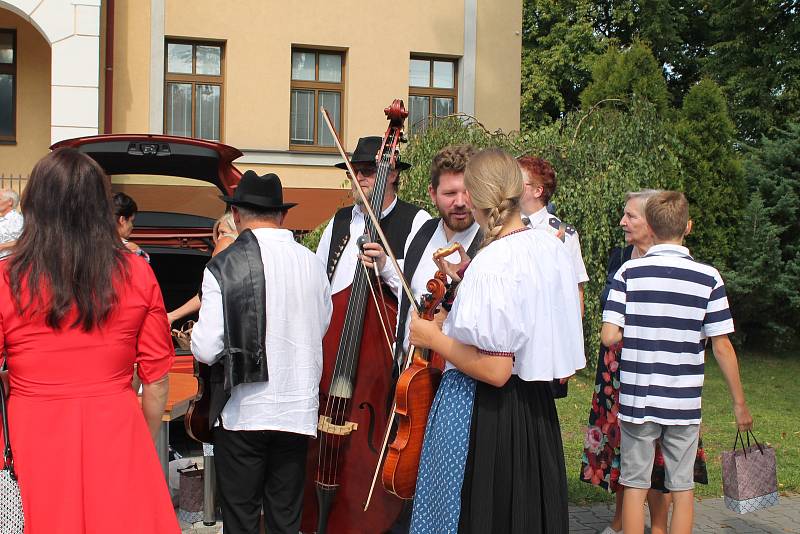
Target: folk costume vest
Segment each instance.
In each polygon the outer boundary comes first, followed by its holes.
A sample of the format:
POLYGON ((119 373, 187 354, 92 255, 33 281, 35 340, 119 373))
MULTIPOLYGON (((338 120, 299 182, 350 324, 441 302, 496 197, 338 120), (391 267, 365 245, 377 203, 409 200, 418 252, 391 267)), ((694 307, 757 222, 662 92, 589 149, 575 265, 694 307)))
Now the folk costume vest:
POLYGON ((212 259, 207 267, 220 286, 222 298, 224 324, 223 347, 219 361, 212 366, 209 419, 212 425, 216 422, 229 398, 232 388, 239 384, 269 381, 265 341, 266 317, 266 294, 264 268, 257 238, 251 230, 245 230, 230 246, 212 259))
MULTIPOLYGON (((405 242, 411 231, 414 218, 421 208, 406 202, 398 198, 392 211, 381 219, 381 228, 389 242, 391 248, 398 260, 403 258, 405 242)), ((352 211, 355 206, 348 206, 338 210, 334 217, 326 271, 328 278, 332 281, 339 258, 350 238, 350 223, 352 219, 352 211)))

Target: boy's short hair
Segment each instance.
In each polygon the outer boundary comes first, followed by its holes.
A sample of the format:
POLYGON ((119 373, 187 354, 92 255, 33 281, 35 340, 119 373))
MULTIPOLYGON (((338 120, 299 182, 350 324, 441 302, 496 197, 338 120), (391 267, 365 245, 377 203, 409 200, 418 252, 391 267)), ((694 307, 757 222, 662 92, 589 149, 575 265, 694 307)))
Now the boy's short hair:
POLYGON ((683 193, 675 191, 662 191, 649 198, 645 207, 645 217, 657 239, 662 241, 682 239, 685 234, 689 217, 687 200, 683 193))

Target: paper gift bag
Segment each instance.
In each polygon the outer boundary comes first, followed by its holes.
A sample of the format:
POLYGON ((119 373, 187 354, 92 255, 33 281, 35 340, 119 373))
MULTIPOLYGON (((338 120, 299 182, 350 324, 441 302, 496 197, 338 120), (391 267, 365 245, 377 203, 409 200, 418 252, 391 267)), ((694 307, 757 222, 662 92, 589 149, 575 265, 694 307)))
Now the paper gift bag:
POLYGON ((204 486, 203 482, 204 470, 198 468, 196 463, 182 469, 178 469, 179 477, 179 497, 178 518, 187 523, 193 523, 202 520, 203 513, 204 493, 204 486))
POLYGON ((747 436, 747 447, 740 432, 737 432, 733 450, 722 453, 722 467, 724 498, 725 505, 732 511, 743 514, 778 504, 775 450, 771 447, 759 444, 749 430, 747 436), (751 435, 756 444, 750 447, 750 439, 751 435), (742 447, 737 450, 736 445, 741 442, 742 447))

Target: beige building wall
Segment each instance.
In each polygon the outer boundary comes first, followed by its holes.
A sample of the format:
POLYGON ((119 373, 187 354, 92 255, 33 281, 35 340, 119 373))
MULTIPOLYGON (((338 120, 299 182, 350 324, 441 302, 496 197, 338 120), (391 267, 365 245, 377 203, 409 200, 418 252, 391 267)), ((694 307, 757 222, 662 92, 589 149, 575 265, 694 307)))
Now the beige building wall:
MULTIPOLYGON (((475 85, 474 115, 490 129, 517 130, 519 125, 520 36, 516 34, 521 24, 522 7, 519 1, 444 0, 433 3, 421 0, 409 0, 399 9, 385 2, 339 1, 280 2, 273 0, 240 0, 236 8, 220 16, 219 3, 213 0, 169 0, 164 7, 164 33, 166 38, 205 39, 223 41, 225 45, 224 142, 242 149, 247 155, 236 165, 242 169, 279 173, 288 187, 339 188, 344 184, 344 174, 330 167, 333 156, 305 161, 289 150, 291 46, 345 51, 345 93, 343 97, 344 146, 352 151, 358 138, 365 135, 381 135, 388 125, 382 110, 396 97, 408 101, 409 63, 411 54, 462 58, 465 54, 465 5, 470 1, 478 3, 475 70, 496 78, 475 85), (426 14, 411 18, 412 13, 426 14)), ((146 81, 141 79, 138 93, 146 91, 146 81)), ((459 90, 459 107, 463 109, 462 94, 459 90)))
POLYGON ((17 66, 16 107, 16 144, 0 144, 0 175, 28 176, 34 164, 47 153, 50 142, 50 130, 51 52, 50 45, 34 26, 9 10, 0 8, 0 28, 16 29, 17 66))
POLYGON ((360 136, 382 134, 388 126, 382 111, 395 98, 407 99, 410 52, 457 56, 463 53, 463 2, 450 0, 432 3, 420 0, 408 0, 400 10, 385 2, 337 1, 284 2, 273 0, 242 0, 222 18, 219 12, 219 3, 213 0, 170 0, 166 5, 165 34, 169 37, 218 39, 226 42, 225 79, 225 142, 241 149, 289 150, 289 128, 291 51, 292 45, 346 51, 345 93, 343 105, 345 145, 350 150, 360 136), (405 14, 425 12, 426 16, 411 21, 405 14))
POLYGON ((522 10, 520 2, 508 0, 480 0, 477 6, 476 80, 475 117, 491 131, 501 129, 506 132, 520 129, 521 46, 522 10))
MULTIPOLYGON (((169 38, 224 41, 223 142, 241 149, 245 154, 236 164, 242 170, 278 173, 289 188, 338 189, 346 186, 344 173, 330 166, 340 159, 337 153, 316 154, 289 150, 291 54, 292 46, 345 51, 345 64, 342 115, 345 148, 352 150, 360 136, 382 134, 388 125, 382 110, 398 97, 408 102, 409 64, 411 54, 458 59, 458 109, 473 115, 489 129, 518 130, 522 7, 520 0, 408 0, 401 5, 357 0, 286 2, 275 0, 241 0, 228 4, 213 0, 115 0, 113 82, 113 133, 163 132, 164 59, 162 45, 169 38)), ((45 153, 50 142, 50 69, 40 67, 51 63, 48 42, 31 25, 5 9, 0 9, 0 26, 19 27, 18 146, 0 146, 0 171, 27 174, 35 161, 45 153)), ((97 114, 103 120, 106 14, 104 1, 99 23, 99 67, 100 91, 97 114)), ((73 5, 67 0, 47 0, 54 4, 73 5)))
POLYGON ((115 0, 114 35, 113 94, 112 117, 112 133, 145 133, 149 131, 149 110, 150 102, 148 89, 150 77, 150 10, 151 2, 147 0, 115 0))

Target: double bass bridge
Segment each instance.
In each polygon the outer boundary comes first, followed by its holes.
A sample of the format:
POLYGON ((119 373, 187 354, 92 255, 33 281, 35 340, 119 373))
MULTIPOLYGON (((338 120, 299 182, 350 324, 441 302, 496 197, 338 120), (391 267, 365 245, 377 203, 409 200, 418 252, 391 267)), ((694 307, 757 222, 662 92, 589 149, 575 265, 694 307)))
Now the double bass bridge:
POLYGON ((358 428, 358 423, 346 421, 344 424, 340 425, 334 424, 330 416, 319 415, 318 429, 322 432, 334 435, 345 436, 350 434, 358 428))

